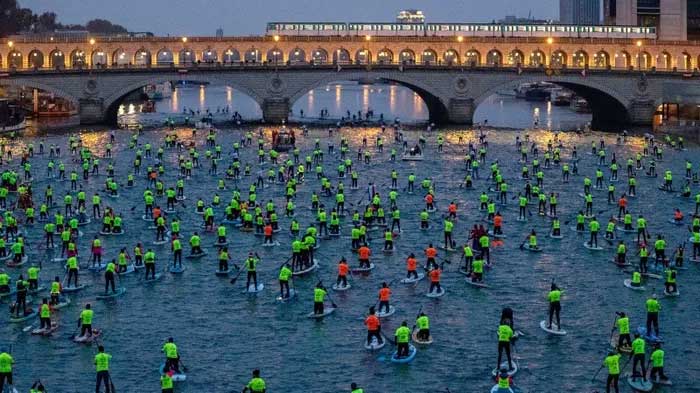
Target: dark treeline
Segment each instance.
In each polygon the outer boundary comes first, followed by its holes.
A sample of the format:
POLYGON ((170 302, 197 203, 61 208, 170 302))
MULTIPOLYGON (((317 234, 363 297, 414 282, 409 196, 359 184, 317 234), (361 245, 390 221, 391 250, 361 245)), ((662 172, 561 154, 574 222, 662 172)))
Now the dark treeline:
POLYGON ((18 5, 17 0, 0 0, 0 37, 3 37, 21 32, 32 32, 36 33, 51 32, 58 30, 85 30, 95 34, 109 34, 126 33, 127 29, 122 26, 103 19, 95 19, 88 22, 84 25, 67 24, 65 25, 58 22, 56 13, 52 12, 45 12, 41 14, 36 14, 30 9, 26 8, 22 8, 18 5))

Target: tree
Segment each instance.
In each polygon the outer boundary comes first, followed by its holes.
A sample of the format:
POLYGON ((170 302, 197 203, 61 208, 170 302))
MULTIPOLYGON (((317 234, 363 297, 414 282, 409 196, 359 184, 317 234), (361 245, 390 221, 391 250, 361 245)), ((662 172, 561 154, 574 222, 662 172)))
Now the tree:
POLYGON ((56 20, 57 20, 57 15, 52 12, 45 12, 37 17, 37 22, 35 26, 35 31, 40 32, 51 32, 57 29, 58 24, 56 20))
POLYGON ((90 33, 111 34, 122 33, 126 33, 127 29, 120 25, 114 24, 107 20, 101 19, 95 19, 88 22, 85 27, 90 33))

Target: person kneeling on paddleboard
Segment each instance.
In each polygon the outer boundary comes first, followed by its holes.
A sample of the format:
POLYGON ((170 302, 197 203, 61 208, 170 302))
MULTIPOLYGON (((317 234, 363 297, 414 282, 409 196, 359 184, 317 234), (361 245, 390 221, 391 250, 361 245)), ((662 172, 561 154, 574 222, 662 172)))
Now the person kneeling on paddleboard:
POLYGON ((416 325, 418 328, 417 338, 422 341, 427 341, 430 339, 429 322, 429 318, 422 311, 419 316, 416 320, 416 325))

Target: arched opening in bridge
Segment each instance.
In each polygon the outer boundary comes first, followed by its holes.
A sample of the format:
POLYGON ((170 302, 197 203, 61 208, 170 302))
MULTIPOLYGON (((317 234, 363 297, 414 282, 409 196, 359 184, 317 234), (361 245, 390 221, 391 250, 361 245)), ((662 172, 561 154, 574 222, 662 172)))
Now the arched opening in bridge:
POLYGON ((162 48, 164 49, 159 50, 156 57, 156 64, 159 66, 170 66, 174 64, 174 56, 172 51, 166 48, 162 48))
POLYGON ((291 120, 302 122, 326 122, 331 123, 351 121, 377 123, 382 121, 389 124, 397 118, 403 123, 423 123, 428 122, 443 123, 448 121, 447 108, 438 97, 416 86, 402 81, 382 79, 373 80, 362 79, 358 80, 342 80, 325 83, 311 90, 292 103, 292 109, 291 120))
POLYGON ((297 47, 292 50, 288 55, 289 63, 293 65, 297 65, 306 63, 306 54, 304 50, 300 48, 297 47))
POLYGON ((527 128, 540 128, 558 130, 572 130, 589 126, 596 130, 618 130, 629 121, 629 114, 625 105, 616 98, 601 89, 587 85, 583 82, 568 82, 545 79, 541 81, 523 80, 506 83, 492 95, 477 99, 474 117, 474 123, 487 123, 491 126, 522 129, 527 128))
POLYGON ((657 56, 657 69, 667 71, 672 69, 672 57, 668 52, 664 51, 662 53, 657 56))
POLYGON ((358 64, 368 64, 372 62, 372 54, 368 49, 364 48, 365 49, 360 49, 356 52, 355 57, 355 63, 358 64))
POLYGON ((680 63, 679 68, 686 71, 691 71, 693 70, 692 61, 692 56, 687 52, 683 52, 680 58, 681 62, 680 63))
POLYGON ((134 65, 143 67, 152 65, 151 64, 151 52, 144 48, 140 48, 142 49, 137 50, 134 56, 134 61, 133 63, 134 65))
POLYGON ((428 49, 423 50, 421 57, 421 63, 424 65, 432 65, 437 64, 437 53, 432 49, 428 48, 428 49))
POLYGON ((127 65, 131 62, 127 53, 122 49, 118 49, 112 53, 112 63, 113 65, 122 67, 127 65))
POLYGON ((28 58, 28 63, 31 68, 42 68, 44 65, 44 55, 40 50, 36 49, 34 49, 29 53, 28 58))
POLYGON ((266 55, 266 60, 268 63, 277 64, 282 64, 284 61, 284 57, 283 52, 278 48, 276 47, 269 50, 268 51, 266 55))
POLYGON ((595 68, 599 68, 604 69, 610 66, 610 57, 608 53, 602 50, 593 55, 593 61, 592 66, 595 68))
POLYGON ((513 49, 510 53, 508 57, 508 64, 511 66, 516 66, 524 64, 524 56, 523 52, 517 49, 513 49))
POLYGON ((22 53, 16 50, 12 50, 8 55, 8 66, 11 68, 23 68, 23 60, 22 53))
POLYGON ((49 58, 49 64, 50 68, 54 69, 58 69, 65 68, 65 56, 63 52, 61 50, 55 49, 50 53, 49 58))
POLYGON ((416 56, 414 52, 409 49, 405 49, 400 52, 399 59, 400 63, 408 65, 417 63, 416 62, 416 56))
POLYGON ((341 65, 345 64, 349 64, 351 63, 351 59, 349 51, 343 48, 337 48, 333 53, 333 63, 341 65))
POLYGON ((241 59, 240 54, 236 49, 228 48, 223 54, 223 58, 222 56, 223 63, 228 64, 240 63, 241 59))
POLYGON ((632 66, 631 55, 626 51, 621 51, 615 54, 615 65, 614 63, 615 68, 627 69, 632 66))
POLYGON ((383 48, 385 49, 380 50, 377 55, 377 62, 380 64, 389 64, 393 63, 393 52, 387 48, 383 48))
POLYGON ((449 65, 458 64, 460 63, 460 57, 457 51, 453 49, 449 49, 443 53, 443 60, 445 64, 449 65))
POLYGON ((318 48, 312 52, 312 60, 314 64, 318 64, 320 65, 327 64, 328 62, 328 53, 325 49, 321 48, 318 48))
POLYGON ((481 63, 481 55, 479 51, 475 49, 471 49, 465 53, 465 63, 470 66, 474 67, 475 66, 479 66, 481 63))
POLYGON ((540 67, 546 65, 546 56, 544 52, 542 50, 536 49, 530 53, 528 65, 529 64, 530 67, 540 67))
POLYGON ((560 68, 564 67, 567 63, 567 53, 562 50, 557 50, 551 54, 550 65, 553 68, 560 68))
POLYGON ((170 120, 181 125, 187 123, 192 126, 197 122, 210 119, 215 122, 220 122, 238 120, 256 120, 262 118, 262 110, 255 100, 240 90, 217 81, 177 80, 158 79, 145 82, 141 85, 123 94, 110 103, 106 112, 106 122, 128 125, 141 124, 147 126, 159 126, 170 120))
POLYGON ((503 56, 499 50, 493 49, 488 52, 486 60, 487 65, 495 67, 500 67, 503 63, 503 56))
POLYGON ((208 48, 202 52, 201 58, 203 63, 210 64, 216 63, 218 60, 218 55, 216 50, 214 49, 208 48))
POLYGON ((256 48, 251 48, 245 52, 244 57, 244 61, 247 63, 260 63, 262 60, 262 54, 260 50, 256 48))
POLYGON ((79 49, 77 49, 72 52, 70 57, 71 61, 71 67, 74 68, 81 68, 86 66, 86 56, 84 51, 79 49))
POLYGON ((94 51, 93 52, 91 56, 91 64, 95 67, 100 67, 105 66, 108 64, 108 60, 107 55, 103 50, 99 49, 98 49, 94 51))

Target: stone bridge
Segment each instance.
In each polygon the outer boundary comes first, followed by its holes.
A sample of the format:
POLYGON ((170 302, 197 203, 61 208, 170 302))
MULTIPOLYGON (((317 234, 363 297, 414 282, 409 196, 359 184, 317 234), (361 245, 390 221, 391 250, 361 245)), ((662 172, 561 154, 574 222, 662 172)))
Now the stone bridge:
POLYGON ((147 85, 176 80, 196 81, 229 86, 246 94, 258 103, 267 122, 278 123, 286 119, 294 102, 309 91, 335 81, 355 80, 392 82, 409 88, 422 97, 428 108, 431 121, 437 123, 471 124, 476 107, 491 95, 499 91, 510 90, 525 82, 548 81, 570 89, 588 100, 593 113, 593 127, 617 128, 627 125, 649 125, 656 109, 663 101, 664 95, 677 90, 678 86, 700 92, 700 76, 692 73, 660 72, 643 73, 627 70, 564 69, 501 67, 471 67, 404 65, 328 65, 274 66, 262 64, 230 66, 201 64, 186 68, 171 67, 71 70, 13 71, 0 75, 0 85, 22 86, 44 90, 71 101, 79 110, 81 124, 114 122, 119 105, 125 96, 147 85))

